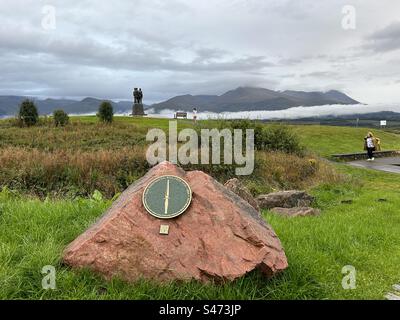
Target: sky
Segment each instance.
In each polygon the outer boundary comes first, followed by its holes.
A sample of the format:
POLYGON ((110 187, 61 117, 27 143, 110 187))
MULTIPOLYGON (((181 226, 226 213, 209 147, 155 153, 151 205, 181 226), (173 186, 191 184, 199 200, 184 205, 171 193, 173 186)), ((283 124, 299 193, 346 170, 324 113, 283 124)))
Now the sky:
POLYGON ((144 103, 151 104, 182 94, 220 94, 240 86, 250 86, 281 90, 326 91, 332 89, 339 90, 364 103, 371 104, 400 104, 400 0, 334 0, 326 1, 304 0, 215 0, 211 1, 183 0, 97 0, 0 0, 0 95, 25 95, 41 97, 62 97, 79 99, 87 96, 117 100, 131 99, 133 87, 141 87, 144 92, 144 103))

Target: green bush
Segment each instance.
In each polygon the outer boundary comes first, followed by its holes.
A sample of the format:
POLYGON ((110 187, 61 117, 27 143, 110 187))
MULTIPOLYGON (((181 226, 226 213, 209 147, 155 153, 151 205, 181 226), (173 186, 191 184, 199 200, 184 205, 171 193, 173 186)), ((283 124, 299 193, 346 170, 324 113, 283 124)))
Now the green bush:
POLYGON ((244 135, 247 129, 254 129, 254 144, 256 150, 279 151, 286 153, 294 154, 302 156, 304 154, 304 150, 297 135, 287 126, 283 125, 274 125, 266 127, 264 126, 258 121, 246 119, 242 119, 238 120, 233 120, 228 122, 230 127, 233 129, 242 129, 244 135))
POLYGON ((26 99, 21 103, 18 116, 19 121, 22 125, 31 126, 35 125, 38 121, 39 120, 39 116, 37 108, 32 100, 26 99))
POLYGON ((255 146, 257 150, 263 150, 278 151, 304 156, 304 148, 301 144, 299 138, 289 127, 282 125, 272 125, 274 126, 267 127, 263 129, 259 136, 256 135, 255 140, 255 146))
POLYGON ((111 103, 107 101, 104 101, 100 104, 97 116, 99 117, 100 121, 110 123, 113 121, 113 108, 111 103))
POLYGON ((55 110, 53 113, 53 118, 55 126, 64 126, 68 124, 69 122, 69 117, 67 113, 65 111, 61 110, 55 110))
MULTIPOLYGON (((304 156, 304 148, 300 142, 299 138, 288 126, 282 125, 278 125, 264 126, 260 121, 247 119, 228 120, 220 119, 212 123, 213 128, 220 130, 225 129, 235 130, 240 129, 244 136, 242 140, 244 148, 246 141, 245 137, 247 128, 254 130, 254 148, 257 150, 274 151, 278 151, 291 154, 295 154, 300 156, 304 156)), ((198 129, 199 143, 201 140, 200 133, 200 129, 198 129)), ((206 127, 202 127, 202 130, 206 128, 211 129, 209 123, 206 127)), ((223 148, 223 141, 221 144, 221 148, 223 148)), ((211 149, 211 142, 210 147, 211 149)))
MULTIPOLYGON (((237 119, 239 120, 235 120, 231 121, 231 128, 235 130, 236 129, 241 129, 244 135, 245 133, 246 135, 246 130, 249 129, 253 129, 254 131, 254 145, 255 149, 260 150, 259 145, 261 145, 263 132, 263 127, 260 122, 252 120, 246 119, 237 119)), ((243 138, 243 143, 245 143, 245 141, 243 138)))

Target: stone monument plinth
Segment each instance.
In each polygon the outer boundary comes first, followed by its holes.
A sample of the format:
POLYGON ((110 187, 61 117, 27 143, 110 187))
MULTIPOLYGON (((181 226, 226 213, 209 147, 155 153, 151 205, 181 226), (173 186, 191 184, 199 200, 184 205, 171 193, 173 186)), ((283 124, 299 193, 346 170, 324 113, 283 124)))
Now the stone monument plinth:
POLYGON ((144 108, 142 103, 134 103, 133 105, 132 112, 132 116, 145 116, 146 114, 144 112, 144 108))

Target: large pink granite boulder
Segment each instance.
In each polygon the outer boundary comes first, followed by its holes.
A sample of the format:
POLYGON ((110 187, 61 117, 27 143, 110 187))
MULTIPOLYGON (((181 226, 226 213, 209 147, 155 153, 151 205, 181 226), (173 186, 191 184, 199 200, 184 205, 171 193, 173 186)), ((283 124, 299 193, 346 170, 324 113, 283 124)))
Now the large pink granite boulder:
POLYGON ((102 217, 99 221, 72 242, 64 251, 63 259, 65 263, 75 268, 87 267, 103 275, 108 279, 117 276, 129 281, 133 281, 143 278, 161 282, 172 280, 198 280, 203 282, 233 280, 257 268, 269 277, 287 268, 287 259, 277 235, 252 206, 208 175, 199 171, 186 172, 169 162, 163 162, 150 170, 146 175, 128 188, 102 217), (168 174, 179 176, 188 182, 193 192, 192 203, 184 214, 171 220, 160 220, 147 213, 142 203, 142 194, 145 187, 155 177, 168 174), (161 224, 169 224, 169 235, 163 235, 159 233, 161 224))

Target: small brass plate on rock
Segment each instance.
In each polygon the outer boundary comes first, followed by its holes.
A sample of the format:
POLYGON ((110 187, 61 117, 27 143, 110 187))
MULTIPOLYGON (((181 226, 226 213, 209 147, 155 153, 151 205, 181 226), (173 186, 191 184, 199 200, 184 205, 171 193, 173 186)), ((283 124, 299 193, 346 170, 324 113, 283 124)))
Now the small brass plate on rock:
POLYGON ((169 225, 161 225, 160 228, 160 234, 167 235, 169 234, 169 225))

